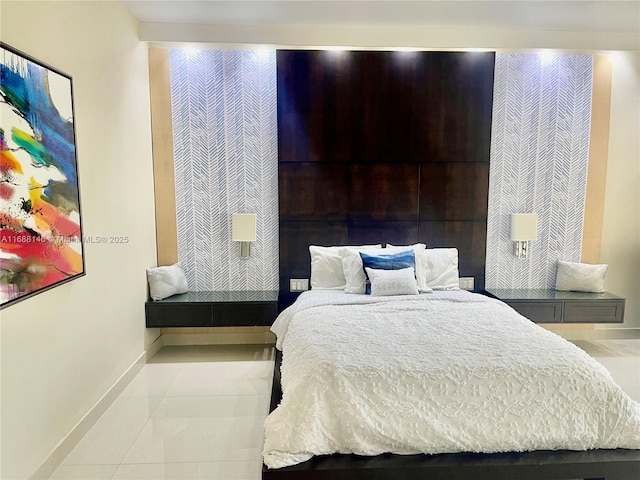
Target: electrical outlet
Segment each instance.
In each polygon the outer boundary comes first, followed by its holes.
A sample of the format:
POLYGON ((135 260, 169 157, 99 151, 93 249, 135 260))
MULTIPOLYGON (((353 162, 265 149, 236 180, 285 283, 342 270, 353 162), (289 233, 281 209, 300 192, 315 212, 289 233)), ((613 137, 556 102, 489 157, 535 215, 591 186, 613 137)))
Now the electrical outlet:
POLYGON ((307 279, 290 279, 290 292, 300 292, 305 291, 309 289, 309 280, 307 279))
POLYGON ((464 290, 468 290, 470 291, 474 290, 474 277, 460 277, 459 280, 459 288, 464 290))

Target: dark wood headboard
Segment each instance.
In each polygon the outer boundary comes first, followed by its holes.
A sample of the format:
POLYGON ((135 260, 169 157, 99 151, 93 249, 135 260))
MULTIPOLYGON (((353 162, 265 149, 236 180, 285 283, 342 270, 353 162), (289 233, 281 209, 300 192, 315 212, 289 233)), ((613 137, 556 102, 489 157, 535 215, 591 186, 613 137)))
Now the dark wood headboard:
POLYGON ((289 294, 289 278, 310 278, 309 245, 333 245, 375 243, 408 244, 424 241, 429 247, 458 247, 460 276, 475 276, 476 289, 484 286, 491 122, 493 97, 494 53, 449 52, 283 51, 277 51, 279 186, 280 272, 281 307, 291 304, 296 294, 289 294))

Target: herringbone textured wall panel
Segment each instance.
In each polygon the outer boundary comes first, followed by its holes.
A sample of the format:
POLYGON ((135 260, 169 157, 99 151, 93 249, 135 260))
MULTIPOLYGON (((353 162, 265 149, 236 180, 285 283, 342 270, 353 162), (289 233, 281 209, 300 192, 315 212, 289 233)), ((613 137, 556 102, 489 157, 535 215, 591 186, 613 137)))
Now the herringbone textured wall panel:
POLYGON ((275 52, 200 50, 170 50, 171 97, 173 129, 179 262, 185 270, 190 290, 278 290, 278 178, 276 100, 276 69, 275 52), (231 213, 257 213, 257 241, 252 243, 250 260, 240 260, 239 245, 231 240, 231 213))
POLYGON ((593 69, 593 57, 584 55, 496 54, 491 154, 486 266, 486 286, 500 288, 554 288, 557 260, 580 261, 587 173, 593 69), (538 212, 538 240, 530 243, 529 259, 517 259, 513 254, 513 243, 509 238, 511 213, 525 213, 538 212))
MULTIPOLYGON (((197 51, 172 50, 170 54, 179 259, 185 269, 191 290, 257 290, 278 288, 278 227, 276 89, 275 52, 201 50, 197 51), (238 257, 238 245, 230 241, 231 213, 256 213, 258 217, 258 240, 252 244, 252 257, 245 262, 238 257)), ((546 57, 530 54, 496 54, 489 199, 486 280, 487 287, 520 288, 552 288, 555 282, 557 260, 579 261, 580 255, 588 155, 593 61, 591 56, 561 55, 546 57), (539 215, 539 240, 531 243, 529 258, 521 261, 513 256, 513 243, 509 239, 510 213, 536 211, 539 215)))

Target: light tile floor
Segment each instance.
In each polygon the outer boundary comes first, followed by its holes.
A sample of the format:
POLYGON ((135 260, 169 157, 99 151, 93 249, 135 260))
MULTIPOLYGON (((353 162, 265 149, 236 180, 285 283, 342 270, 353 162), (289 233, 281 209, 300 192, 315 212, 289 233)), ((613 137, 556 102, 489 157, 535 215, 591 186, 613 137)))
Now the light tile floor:
MULTIPOLYGON (((53 474, 50 479, 139 479, 154 480, 167 479, 260 480, 263 423, 268 411, 273 371, 273 348, 261 346, 180 346, 163 348, 140 372, 53 474)), ((640 402, 640 339, 580 340, 574 342, 610 370, 614 378, 631 397, 640 402)))
POLYGON ((580 347, 606 367, 611 373, 614 379, 630 397, 637 401, 640 401, 640 339, 600 339, 598 340, 576 340, 572 342, 580 347))
POLYGON ((50 479, 196 479, 255 480, 260 479, 263 423, 268 412, 273 372, 273 349, 269 346, 250 345, 246 346, 194 346, 164 347, 142 369, 95 425, 78 444, 50 479))

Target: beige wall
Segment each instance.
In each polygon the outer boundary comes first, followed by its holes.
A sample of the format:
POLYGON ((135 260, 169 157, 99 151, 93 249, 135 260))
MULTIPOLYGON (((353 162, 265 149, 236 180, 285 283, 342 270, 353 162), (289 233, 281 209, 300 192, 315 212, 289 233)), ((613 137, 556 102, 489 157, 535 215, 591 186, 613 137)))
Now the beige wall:
POLYGON ((631 327, 640 328, 640 80, 640 51, 624 53, 620 52, 612 56, 613 63, 610 137, 603 224, 601 262, 609 264, 606 280, 606 288, 626 298, 625 323, 619 327, 631 327))
POLYGON ((145 330, 144 304, 147 294, 145 268, 156 264, 147 49, 137 38, 137 23, 119 2, 28 2, 2 2, 0 32, 2 41, 71 75, 73 79, 82 216, 84 235, 122 235, 130 237, 127 245, 86 244, 85 249, 86 276, 9 307, 1 312, 1 397, 2 479, 25 478, 34 473, 57 445, 116 381, 141 355, 159 332, 145 330))

